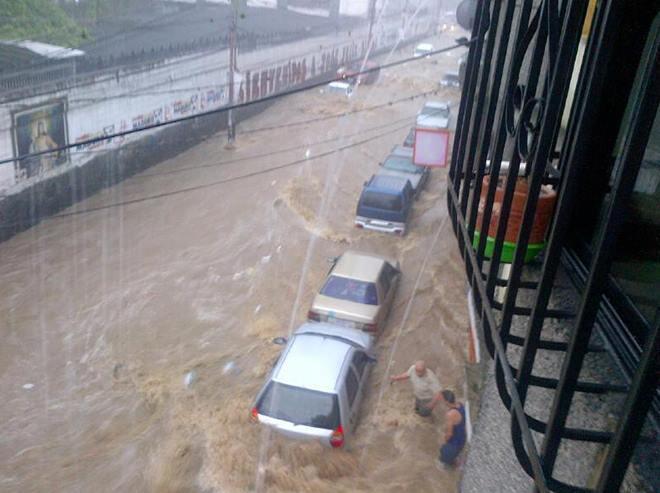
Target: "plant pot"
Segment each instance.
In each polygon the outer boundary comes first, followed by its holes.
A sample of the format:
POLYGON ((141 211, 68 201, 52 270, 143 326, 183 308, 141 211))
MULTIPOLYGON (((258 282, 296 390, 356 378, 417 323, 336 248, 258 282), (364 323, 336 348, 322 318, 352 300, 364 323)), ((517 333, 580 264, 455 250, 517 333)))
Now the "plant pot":
MULTIPOLYGON (((525 262, 531 261, 541 252, 545 245, 545 238, 553 213, 556 200, 556 193, 550 186, 542 186, 538 199, 537 206, 528 245, 525 254, 525 262)), ((522 218, 529 188, 526 177, 517 177, 510 213, 507 224, 502 252, 500 259, 503 262, 512 263, 516 244, 522 222, 522 218)), ((484 254, 486 258, 491 258, 493 253, 495 240, 499 223, 501 207, 506 185, 506 177, 499 177, 495 194, 484 254)), ((478 246, 480 235, 483 229, 483 214, 490 177, 486 175, 483 179, 475 232, 473 240, 474 248, 478 246)))

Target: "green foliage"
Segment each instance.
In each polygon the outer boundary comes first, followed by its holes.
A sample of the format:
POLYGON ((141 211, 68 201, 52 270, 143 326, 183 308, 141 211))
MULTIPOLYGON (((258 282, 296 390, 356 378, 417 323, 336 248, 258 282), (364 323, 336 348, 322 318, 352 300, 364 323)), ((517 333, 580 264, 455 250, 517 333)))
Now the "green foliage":
POLYGON ((66 14, 61 8, 50 0, 0 0, 0 39, 9 40, 31 40, 45 42, 70 47, 74 47, 85 41, 88 35, 86 31, 66 14))

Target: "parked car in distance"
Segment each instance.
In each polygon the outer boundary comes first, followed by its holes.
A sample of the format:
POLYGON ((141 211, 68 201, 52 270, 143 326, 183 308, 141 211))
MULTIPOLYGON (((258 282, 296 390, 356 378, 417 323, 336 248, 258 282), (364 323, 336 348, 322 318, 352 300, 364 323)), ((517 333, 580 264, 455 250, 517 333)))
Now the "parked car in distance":
POLYGON ((264 385, 258 394, 251 412, 252 419, 287 437, 300 440, 316 440, 326 446, 336 448, 344 446, 348 438, 354 431, 358 421, 358 412, 372 364, 375 360, 372 355, 373 338, 364 332, 323 323, 305 323, 297 330, 286 344, 277 362, 269 374, 264 385))
POLYGON ((399 146, 395 146, 392 151, 381 164, 381 169, 377 174, 382 175, 395 176, 408 179, 413 189, 414 196, 418 196, 428 181, 429 175, 429 167, 418 166, 413 163, 413 149, 409 147, 399 146))
POLYGON ((415 139, 415 129, 413 126, 409 131, 405 139, 404 138, 403 146, 405 147, 412 148, 414 147, 415 139))
POLYGON ((419 44, 415 46, 413 53, 414 58, 415 57, 420 57, 429 56, 429 53, 433 52, 434 48, 432 44, 428 43, 419 43, 419 44))
POLYGON ((340 94, 349 97, 351 96, 353 89, 352 85, 346 82, 342 81, 335 81, 330 83, 326 86, 328 93, 340 94))
POLYGON ((441 88, 461 88, 460 78, 458 72, 449 72, 445 73, 439 84, 441 88))
POLYGON ((356 227, 401 235, 405 234, 413 200, 413 190, 410 181, 406 178, 378 175, 374 175, 365 183, 358 202, 355 223, 356 227))
POLYGON ((364 67, 362 61, 354 62, 346 66, 343 66, 338 69, 336 73, 337 77, 342 79, 352 84, 363 84, 367 85, 374 84, 378 79, 380 72, 379 65, 372 61, 368 60, 364 63, 364 67), (369 70, 365 73, 360 73, 369 70))
POLYGON ((416 120, 416 125, 422 127, 442 129, 445 129, 449 127, 450 112, 450 106, 448 102, 427 101, 417 115, 416 120))
POLYGON ((320 291, 315 297, 308 313, 308 320, 330 323, 364 331, 376 335, 382 330, 393 301, 400 277, 399 263, 379 256, 351 251, 347 251, 335 260, 320 291))

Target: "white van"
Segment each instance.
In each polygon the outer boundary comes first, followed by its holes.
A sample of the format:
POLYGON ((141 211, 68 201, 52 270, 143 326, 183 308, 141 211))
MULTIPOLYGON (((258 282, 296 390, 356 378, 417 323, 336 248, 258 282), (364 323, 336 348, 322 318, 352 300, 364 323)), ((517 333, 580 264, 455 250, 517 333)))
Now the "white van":
POLYGON ((428 54, 434 51, 434 48, 432 44, 428 43, 419 43, 415 48, 413 54, 414 57, 422 57, 430 55, 428 54))
POLYGON ((328 84, 327 89, 327 93, 332 93, 341 94, 347 97, 350 97, 353 91, 352 85, 346 82, 339 81, 335 81, 328 84))

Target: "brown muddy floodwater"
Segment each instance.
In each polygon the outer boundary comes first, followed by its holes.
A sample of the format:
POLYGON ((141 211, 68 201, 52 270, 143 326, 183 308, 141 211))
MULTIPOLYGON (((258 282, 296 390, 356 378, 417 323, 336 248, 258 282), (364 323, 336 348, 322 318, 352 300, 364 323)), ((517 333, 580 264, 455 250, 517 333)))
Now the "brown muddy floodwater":
MULTIPOLYGON (((413 491, 456 491, 458 473, 438 471, 433 464, 441 437, 442 413, 437 408, 433 423, 412 413, 412 392, 406 383, 389 386, 387 374, 402 371, 418 358, 426 359, 445 385, 462 396, 467 324, 464 278, 445 206, 446 170, 433 170, 429 186, 416 204, 410 233, 403 238, 358 230, 351 225, 359 190, 392 146, 402 141, 423 98, 308 124, 258 131, 254 129, 360 109, 435 88, 445 68, 455 68, 458 53, 383 72, 377 86, 360 88, 350 100, 314 91, 280 100, 258 117, 240 125, 237 150, 224 150, 225 135, 219 135, 70 209, 78 211, 173 192, 169 196, 48 220, 0 245, 0 317, 3 339, 0 349, 0 492, 68 492, 413 491), (283 440, 250 421, 248 409, 280 349, 270 339, 288 333, 304 320, 309 304, 327 269, 326 259, 349 248, 389 255, 400 260, 404 275, 389 322, 377 345, 379 356, 362 409, 361 423, 349 450, 337 451, 283 440), (226 180, 305 158, 305 162, 231 181, 226 180), (194 370, 196 378, 189 387, 183 384, 185 376, 194 370)), ((448 90, 430 98, 458 100, 458 93, 448 90)))

